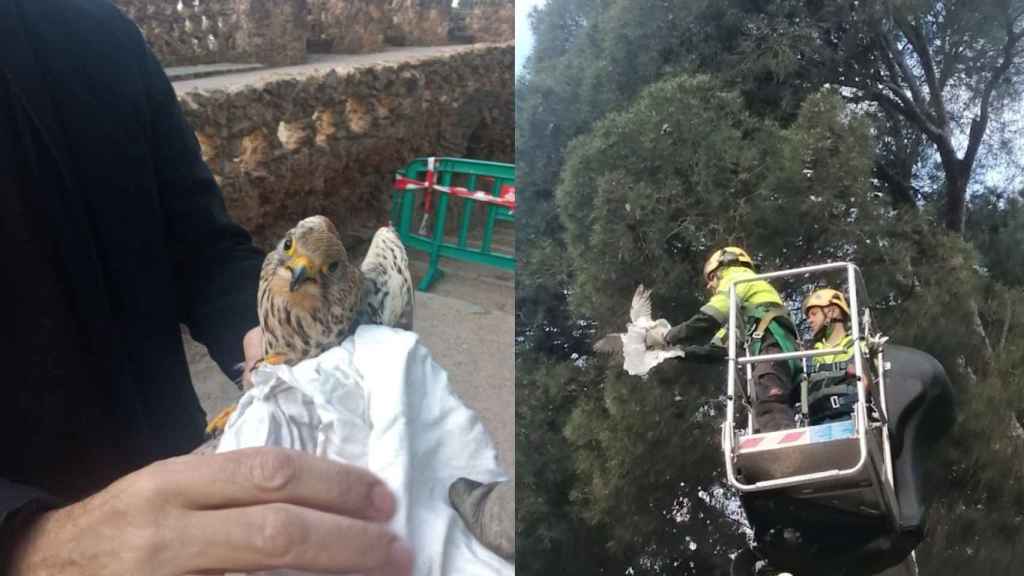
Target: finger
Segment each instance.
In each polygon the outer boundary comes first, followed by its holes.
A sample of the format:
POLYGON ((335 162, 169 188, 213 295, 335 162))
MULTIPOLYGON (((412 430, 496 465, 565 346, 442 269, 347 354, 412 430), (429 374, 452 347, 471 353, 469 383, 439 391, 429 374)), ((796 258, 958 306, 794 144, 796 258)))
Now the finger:
POLYGON ((335 462, 295 450, 260 447, 202 456, 185 456, 161 462, 153 473, 163 475, 162 490, 181 507, 194 510, 238 507, 281 502, 359 518, 382 521, 391 518, 395 509, 395 499, 391 492, 380 479, 364 468, 335 462))
POLYGON ((252 370, 256 363, 255 361, 251 362, 247 361, 244 365, 242 376, 242 389, 247 390, 253 387, 252 374, 252 370))
POLYGON ((314 572, 349 573, 354 572, 384 575, 406 576, 411 573, 412 556, 408 546, 384 525, 285 504, 269 505, 219 510, 187 512, 185 519, 189 541, 181 543, 192 553, 183 555, 189 559, 185 570, 192 572, 213 570, 237 572, 247 572, 287 568, 314 572))
POLYGON ((244 361, 239 365, 243 369, 241 377, 241 386, 243 390, 248 389, 252 387, 252 378, 251 373, 253 368, 263 356, 263 350, 264 342, 262 327, 255 327, 247 332, 243 338, 243 351, 244 361))
POLYGON ((250 366, 263 356, 264 337, 262 328, 256 327, 247 332, 243 338, 243 353, 246 365, 250 366))

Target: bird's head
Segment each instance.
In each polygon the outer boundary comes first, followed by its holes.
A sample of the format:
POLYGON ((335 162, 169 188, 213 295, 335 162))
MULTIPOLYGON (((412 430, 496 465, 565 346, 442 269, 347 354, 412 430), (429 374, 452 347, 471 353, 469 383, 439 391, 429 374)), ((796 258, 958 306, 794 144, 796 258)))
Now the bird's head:
POLYGON ((286 286, 289 293, 305 293, 311 295, 319 295, 325 286, 329 286, 348 272, 349 265, 346 251, 333 224, 324 216, 317 215, 304 219, 288 232, 277 246, 276 253, 277 261, 276 282, 282 289, 286 286))

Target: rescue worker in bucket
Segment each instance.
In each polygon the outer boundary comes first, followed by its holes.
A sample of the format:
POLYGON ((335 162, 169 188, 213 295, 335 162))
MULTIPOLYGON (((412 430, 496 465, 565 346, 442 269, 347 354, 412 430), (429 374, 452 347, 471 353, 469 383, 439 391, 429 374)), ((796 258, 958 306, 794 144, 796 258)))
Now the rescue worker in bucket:
POLYGON ((811 328, 815 350, 841 348, 844 353, 812 357, 808 380, 808 414, 812 425, 845 418, 850 415, 857 400, 856 379, 853 369, 854 340, 849 333, 850 311, 842 292, 829 288, 813 291, 804 302, 803 309, 811 328))
MULTIPOLYGON (((729 309, 728 295, 730 286, 736 281, 756 275, 752 259, 741 247, 729 246, 716 251, 707 260, 703 272, 707 289, 712 295, 709 301, 687 321, 666 331, 650 331, 645 342, 651 348, 673 345, 706 345, 710 340, 713 344, 724 345, 729 309)), ((775 288, 765 280, 757 280, 736 285, 736 292, 740 310, 737 318, 750 338, 750 354, 755 355, 791 352, 798 350, 795 325, 775 288)), ((752 368, 755 393, 754 413, 756 426, 761 433, 791 428, 795 425, 794 392, 795 376, 802 370, 799 361, 758 362, 752 368)))

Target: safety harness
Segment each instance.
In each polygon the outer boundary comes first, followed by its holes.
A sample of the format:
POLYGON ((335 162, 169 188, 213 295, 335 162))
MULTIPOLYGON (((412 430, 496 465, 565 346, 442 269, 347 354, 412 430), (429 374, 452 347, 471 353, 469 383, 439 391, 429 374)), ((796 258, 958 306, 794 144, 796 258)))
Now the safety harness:
MULTIPOLYGON (((752 324, 752 331, 748 334, 750 354, 754 356, 759 355, 763 344, 763 338, 766 331, 771 333, 783 352, 794 352, 798 350, 795 338, 795 329, 789 330, 781 323, 785 322, 792 326, 786 307, 776 304, 763 304, 752 307, 747 316, 757 321, 752 324)), ((802 373, 802 364, 794 359, 789 359, 788 364, 795 383, 798 379, 798 375, 802 373)))
POLYGON ((814 364, 808 378, 808 392, 807 396, 808 408, 811 423, 815 424, 848 416, 852 412, 857 400, 856 376, 849 373, 849 368, 853 355, 853 343, 852 336, 848 335, 833 347, 845 349, 844 353, 835 355, 832 362, 814 364))

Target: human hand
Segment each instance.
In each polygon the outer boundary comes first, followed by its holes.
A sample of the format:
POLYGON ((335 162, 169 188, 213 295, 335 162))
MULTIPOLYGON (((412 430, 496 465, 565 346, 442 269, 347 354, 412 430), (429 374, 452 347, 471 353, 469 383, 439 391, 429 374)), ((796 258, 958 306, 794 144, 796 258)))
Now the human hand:
POLYGON ((686 337, 686 324, 682 323, 673 327, 667 331, 663 338, 667 346, 674 345, 686 337))
POLYGON ((147 574, 155 576, 175 576, 198 573, 248 572, 281 568, 333 573, 357 572, 376 576, 405 576, 411 573, 412 555, 407 546, 383 524, 395 513, 395 500, 387 487, 367 470, 282 448, 252 448, 205 456, 190 455, 157 462, 117 481, 84 501, 44 514, 35 520, 13 548, 8 575, 21 576, 147 574))
POLYGON ((259 361, 263 359, 264 347, 264 335, 261 327, 255 327, 245 334, 243 341, 243 349, 244 359, 242 379, 243 389, 247 389, 252 387, 252 378, 251 373, 252 369, 259 361))

